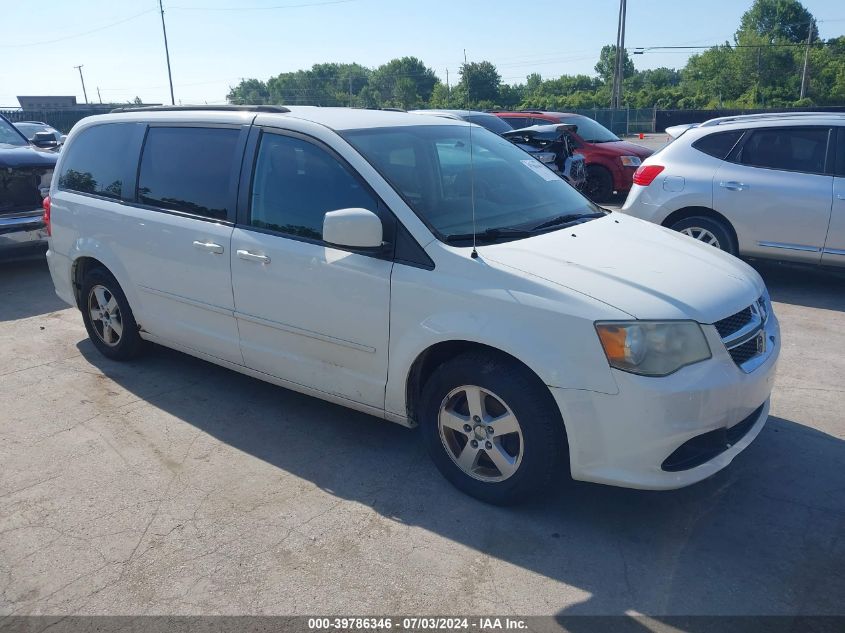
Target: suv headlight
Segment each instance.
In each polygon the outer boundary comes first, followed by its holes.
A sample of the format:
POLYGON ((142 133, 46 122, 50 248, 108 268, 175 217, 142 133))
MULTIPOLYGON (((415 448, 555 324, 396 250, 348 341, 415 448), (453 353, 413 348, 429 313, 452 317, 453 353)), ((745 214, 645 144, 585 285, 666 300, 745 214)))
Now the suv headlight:
POLYGON ((612 367, 628 372, 648 376, 666 376, 688 365, 711 358, 711 352, 700 325, 694 321, 633 321, 631 322, 597 322, 595 326, 609 363, 612 367))
POLYGON ((620 159, 623 166, 632 167, 639 167, 642 162, 640 158, 636 156, 621 156, 620 159))

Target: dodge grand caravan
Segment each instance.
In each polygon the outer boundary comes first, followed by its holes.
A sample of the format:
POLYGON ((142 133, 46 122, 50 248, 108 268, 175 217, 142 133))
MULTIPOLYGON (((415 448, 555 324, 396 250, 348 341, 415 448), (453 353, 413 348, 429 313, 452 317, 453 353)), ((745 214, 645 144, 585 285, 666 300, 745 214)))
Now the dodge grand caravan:
POLYGON ((79 309, 90 338, 100 352, 116 361, 131 358, 152 341, 240 372, 420 430, 430 455, 443 475, 461 490, 495 504, 513 502, 547 489, 566 468, 574 479, 646 489, 671 489, 694 483, 722 469, 758 435, 766 421, 780 342, 778 324, 761 278, 741 260, 668 230, 625 215, 605 213, 520 149, 493 133, 457 120, 394 112, 323 108, 228 107, 128 111, 86 118, 72 130, 60 159, 46 214, 50 231, 48 261, 58 296, 79 309))

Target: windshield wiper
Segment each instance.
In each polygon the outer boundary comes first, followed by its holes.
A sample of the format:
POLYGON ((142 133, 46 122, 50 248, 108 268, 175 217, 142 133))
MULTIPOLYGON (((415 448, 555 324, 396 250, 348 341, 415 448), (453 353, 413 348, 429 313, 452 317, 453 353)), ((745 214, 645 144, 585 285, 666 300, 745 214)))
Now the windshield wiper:
MULTIPOLYGON (((511 238, 526 237, 532 234, 533 230, 512 228, 508 227, 501 227, 497 228, 490 228, 475 234, 476 239, 487 241, 505 238, 511 238)), ((445 242, 453 242, 464 241, 473 239, 473 233, 467 233, 463 234, 453 234, 445 237, 445 242)))
POLYGON ((592 219, 604 217, 605 213, 601 212, 590 212, 588 213, 570 214, 553 217, 531 228, 530 231, 534 232, 553 227, 570 224, 582 219, 592 219))

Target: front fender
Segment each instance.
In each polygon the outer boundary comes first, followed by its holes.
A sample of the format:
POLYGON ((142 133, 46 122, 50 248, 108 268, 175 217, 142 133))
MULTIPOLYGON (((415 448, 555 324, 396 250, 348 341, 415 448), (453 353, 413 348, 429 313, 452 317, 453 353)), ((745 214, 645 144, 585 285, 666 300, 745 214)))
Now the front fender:
POLYGON ((584 389, 613 395, 619 391, 593 326, 595 319, 606 317, 608 306, 583 295, 570 295, 528 280, 489 287, 467 287, 457 275, 448 276, 429 271, 396 266, 392 281, 391 306, 390 364, 385 397, 385 409, 390 413, 405 416, 407 383, 411 369, 419 356, 432 346, 449 341, 464 341, 488 346, 509 354, 529 367, 546 385, 572 389, 584 389))

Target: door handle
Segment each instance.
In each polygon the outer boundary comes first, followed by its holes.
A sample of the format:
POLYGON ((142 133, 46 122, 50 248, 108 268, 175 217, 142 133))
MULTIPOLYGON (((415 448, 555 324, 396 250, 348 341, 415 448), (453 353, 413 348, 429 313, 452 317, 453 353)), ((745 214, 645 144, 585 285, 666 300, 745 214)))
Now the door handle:
POLYGON ((271 260, 269 256, 252 253, 246 250, 236 250, 238 257, 244 260, 258 262, 264 264, 269 264, 271 260))
POLYGON ((193 241, 193 247, 203 251, 210 252, 216 254, 222 254, 224 251, 224 247, 220 245, 211 242, 207 242, 193 241))
POLYGON ((725 188, 732 191, 742 191, 751 188, 744 183, 735 181, 723 181, 719 183, 721 188, 725 188))
POLYGON ((845 200, 845 194, 837 194, 837 196, 836 196, 838 200, 845 200))

